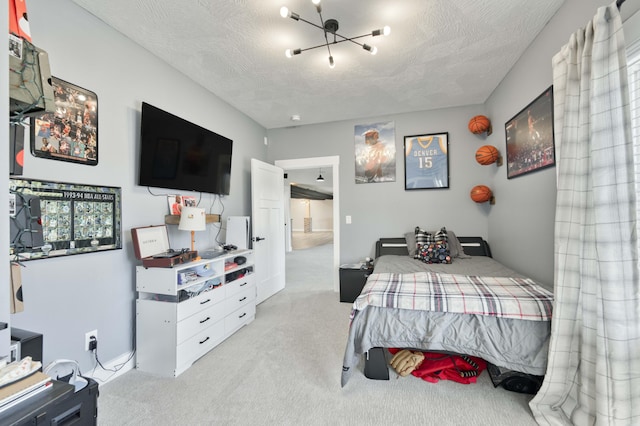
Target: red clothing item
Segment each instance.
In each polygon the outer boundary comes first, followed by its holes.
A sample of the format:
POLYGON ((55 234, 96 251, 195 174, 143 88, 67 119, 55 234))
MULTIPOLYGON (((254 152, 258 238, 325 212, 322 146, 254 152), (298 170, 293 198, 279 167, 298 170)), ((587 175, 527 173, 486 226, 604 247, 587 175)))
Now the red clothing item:
MULTIPOLYGON (((483 359, 471 356, 461 355, 454 355, 432 352, 422 352, 425 357, 421 365, 410 374, 432 383, 436 383, 440 380, 452 380, 464 384, 476 383, 477 378, 486 367, 486 363, 483 359)), ((389 352, 393 354, 401 350, 396 348, 389 348, 389 352)))

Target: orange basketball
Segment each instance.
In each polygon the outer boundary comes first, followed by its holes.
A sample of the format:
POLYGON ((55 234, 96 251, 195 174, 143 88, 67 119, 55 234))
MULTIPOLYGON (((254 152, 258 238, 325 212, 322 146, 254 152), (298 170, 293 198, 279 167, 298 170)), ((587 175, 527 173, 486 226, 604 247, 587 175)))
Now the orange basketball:
POLYGON ((499 151, 494 146, 488 145, 484 145, 479 148, 476 152, 475 157, 476 155, 476 160, 479 164, 484 165, 488 165, 492 164, 498 160, 500 156, 499 151))
POLYGON ((468 124, 468 128, 472 133, 476 134, 480 134, 486 132, 490 129, 490 120, 486 116, 482 115, 479 115, 472 117, 468 124))
POLYGON ((491 200, 492 196, 492 192, 490 188, 484 185, 478 185, 473 187, 470 193, 471 199, 477 203, 483 203, 491 200))

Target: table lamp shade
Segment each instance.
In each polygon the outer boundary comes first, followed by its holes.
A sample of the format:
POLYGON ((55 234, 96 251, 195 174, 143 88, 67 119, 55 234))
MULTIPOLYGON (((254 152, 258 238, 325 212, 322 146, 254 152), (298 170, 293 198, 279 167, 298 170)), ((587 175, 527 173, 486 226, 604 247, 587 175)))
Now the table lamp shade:
POLYGON ((206 218, 205 209, 201 208, 193 207, 183 207, 181 212, 179 225, 178 228, 179 230, 190 231, 201 231, 206 230, 206 218))

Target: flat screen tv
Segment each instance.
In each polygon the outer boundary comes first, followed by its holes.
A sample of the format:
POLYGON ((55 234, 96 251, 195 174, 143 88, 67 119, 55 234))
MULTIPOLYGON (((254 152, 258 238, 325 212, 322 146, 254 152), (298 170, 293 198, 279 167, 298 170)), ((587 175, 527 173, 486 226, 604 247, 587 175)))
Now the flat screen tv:
POLYGON ((229 195, 230 185, 232 149, 233 141, 225 137, 144 102, 142 104, 140 161, 138 185, 143 186, 229 195))

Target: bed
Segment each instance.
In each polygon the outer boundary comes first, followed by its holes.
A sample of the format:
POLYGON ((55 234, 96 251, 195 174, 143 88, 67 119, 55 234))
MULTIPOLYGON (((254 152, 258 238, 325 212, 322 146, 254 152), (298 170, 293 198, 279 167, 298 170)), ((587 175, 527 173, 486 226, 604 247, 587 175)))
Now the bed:
POLYGON ((427 264, 410 256, 406 238, 383 238, 376 242, 376 255, 373 272, 353 305, 343 364, 341 385, 345 385, 363 356, 365 360, 364 373, 369 378, 383 379, 388 377, 387 348, 406 348, 477 356, 502 369, 540 377, 545 374, 550 331, 552 296, 550 291, 494 260, 487 242, 480 237, 457 237, 452 232, 450 238, 460 246, 460 254, 449 264, 427 264), (448 294, 455 288, 463 289, 460 294, 448 294), (497 299, 490 296, 486 298, 477 294, 498 295, 497 299), (444 294, 433 289, 445 289, 444 294), (456 304, 460 309, 448 309, 456 304), (505 300, 501 299, 508 292, 505 300))

